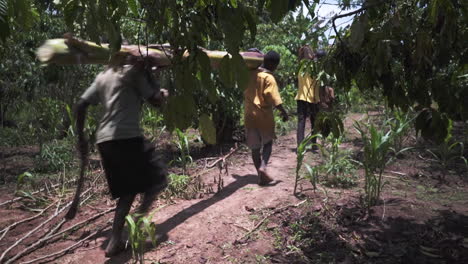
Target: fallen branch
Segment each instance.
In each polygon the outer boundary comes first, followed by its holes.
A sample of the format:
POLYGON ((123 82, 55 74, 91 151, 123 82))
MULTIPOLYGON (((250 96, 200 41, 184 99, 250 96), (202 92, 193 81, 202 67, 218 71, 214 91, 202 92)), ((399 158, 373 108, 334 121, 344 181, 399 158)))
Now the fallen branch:
POLYGON ((29 261, 23 262, 22 263, 22 264, 41 263, 42 260, 52 258, 56 258, 61 256, 76 248, 78 246, 90 238, 96 235, 107 227, 112 222, 108 221, 107 225, 105 225, 89 235, 82 239, 76 243, 64 249, 51 254, 40 257, 29 261))
POLYGON ((224 156, 219 158, 215 161, 206 167, 209 168, 214 168, 217 164, 221 162, 225 162, 226 160, 227 159, 236 152, 239 148, 236 143, 235 148, 231 148, 230 152, 224 156))
POLYGON ((87 223, 91 222, 100 217, 115 210, 115 208, 112 208, 97 214, 91 217, 76 224, 56 234, 49 237, 48 239, 52 239, 62 235, 63 234, 67 232, 72 231, 82 225, 89 224, 87 223))
POLYGON ((53 215, 48 219, 40 224, 25 235, 19 239, 12 245, 7 249, 4 252, 0 257, 0 263, 3 263, 3 260, 7 253, 12 250, 12 249, 18 245, 24 240, 41 228, 46 224, 53 220, 54 218, 58 216, 58 214, 65 210, 67 208, 71 205, 71 202, 69 203, 61 209, 60 209, 58 213, 56 213, 53 215))
POLYGON ((305 200, 298 203, 299 204, 292 205, 288 205, 275 210, 266 216, 253 228, 242 236, 241 238, 236 241, 238 241, 242 240, 247 237, 258 229, 265 221, 267 219, 273 215, 281 212, 289 208, 293 207, 297 208, 298 207, 307 201, 308 200, 305 200))
MULTIPOLYGON (((6 263, 6 264, 18 259, 21 257, 26 255, 42 246, 53 239, 59 237, 68 232, 74 230, 80 226, 87 224, 104 215, 115 210, 115 208, 113 208, 97 214, 72 226, 68 228, 57 233, 51 231, 48 235, 39 240, 33 244, 26 248, 15 256, 10 259, 6 263)), ((61 223, 65 222, 64 218, 61 223)), ((60 224, 57 226, 61 226, 60 224)))
MULTIPOLYGON (((29 248, 34 246, 40 243, 38 242, 43 240, 42 239, 38 241, 34 243, 29 247, 25 249, 16 255, 6 261, 5 264, 9 264, 12 263, 23 256, 29 253, 30 251, 28 250, 29 248)), ((65 221, 63 218, 59 223, 50 230, 44 237, 47 237, 57 232, 65 222, 65 221)))
POLYGON ((407 176, 407 174, 405 173, 395 171, 387 170, 389 171, 385 171, 387 172, 398 175, 403 176, 407 176))
POLYGON ((242 226, 235 223, 229 223, 232 225, 245 231, 249 232, 250 231, 246 228, 242 226))
MULTIPOLYGON (((8 200, 4 202, 0 203, 0 206, 7 205, 16 202, 25 198, 24 196, 19 196, 21 197, 18 197, 8 200)), ((34 195, 38 193, 42 192, 46 190, 46 188, 42 188, 38 190, 31 193, 31 195, 34 195)), ((62 184, 58 183, 50 186, 51 188, 55 188, 62 184)), ((72 180, 65 182, 65 184, 72 183, 76 181, 75 179, 73 180, 72 180)))
POLYGON ((212 168, 210 168, 202 171, 192 176, 194 178, 195 178, 204 174, 208 173, 210 171, 215 169, 214 167, 212 168))
MULTIPOLYGON (((10 251, 31 235, 58 216, 58 215, 66 209, 71 205, 71 202, 69 202, 63 207, 48 219, 40 224, 25 235, 19 239, 12 245, 7 249, 6 249, 0 257, 0 263, 3 263, 3 260, 8 252, 10 251)), ((83 191, 83 195, 87 193, 92 189, 90 188, 88 188, 84 193, 83 191)))
POLYGON ((37 214, 33 216, 16 222, 3 229, 0 233, 2 233, 2 236, 0 237, 0 241, 3 239, 8 231, 21 224, 35 219, 42 215, 45 212, 55 204, 57 202, 54 202, 52 203, 37 214))

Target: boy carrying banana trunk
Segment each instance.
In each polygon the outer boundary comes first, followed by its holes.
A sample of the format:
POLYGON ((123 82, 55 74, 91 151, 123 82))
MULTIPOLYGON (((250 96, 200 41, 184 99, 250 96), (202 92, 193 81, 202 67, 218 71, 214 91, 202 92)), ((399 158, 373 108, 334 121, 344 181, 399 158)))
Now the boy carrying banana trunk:
MULTIPOLYGON (((306 73, 298 73, 298 91, 295 99, 297 102, 298 123, 297 128, 297 146, 299 146, 304 139, 306 121, 309 117, 311 126, 312 134, 318 133, 315 128, 315 121, 317 116, 320 111, 331 111, 333 102, 335 98, 333 88, 326 86, 321 86, 315 78, 306 72, 306 73)), ((307 45, 300 48, 298 54, 299 60, 309 60, 316 61, 326 56, 326 52, 324 50, 312 51, 310 46, 307 45)), ((316 139, 314 136, 311 143, 316 144, 316 139)), ((313 144, 312 150, 316 150, 317 146, 313 144)))
POLYGON ((264 63, 260 68, 250 72, 250 80, 244 92, 244 116, 246 139, 246 143, 252 151, 252 158, 259 177, 258 184, 265 185, 273 181, 267 171, 267 167, 272 151, 273 140, 275 137, 275 125, 273 113, 273 108, 279 109, 283 121, 288 121, 288 115, 283 107, 277 84, 273 74, 277 67, 280 61, 280 57, 278 53, 271 51, 264 56, 264 63))
POLYGON ((88 106, 102 104, 104 109, 97 133, 97 143, 112 199, 118 199, 116 208, 111 237, 105 251, 107 257, 115 255, 123 249, 122 233, 126 217, 136 196, 139 192, 144 194, 141 204, 137 212, 143 214, 148 211, 157 194, 163 190, 167 185, 165 165, 160 162, 155 156, 154 147, 146 142, 139 124, 142 104, 145 101, 156 107, 160 106, 168 95, 167 91, 159 88, 144 61, 133 61, 126 65, 118 65, 110 66, 98 75, 89 88, 84 92, 76 106, 76 115, 78 135, 78 147, 82 157, 86 156, 88 149, 88 142, 84 135, 83 130, 88 106))

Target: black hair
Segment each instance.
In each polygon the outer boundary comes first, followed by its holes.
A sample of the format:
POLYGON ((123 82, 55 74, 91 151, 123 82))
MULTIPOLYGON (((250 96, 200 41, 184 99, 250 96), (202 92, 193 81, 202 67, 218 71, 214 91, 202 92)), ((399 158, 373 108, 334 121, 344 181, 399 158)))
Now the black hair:
POLYGON ((318 60, 319 59, 326 56, 327 54, 328 53, 324 50, 322 49, 320 49, 315 52, 315 56, 318 60))
POLYGON ((269 52, 265 54, 264 58, 263 67, 271 71, 275 70, 278 65, 280 61, 280 56, 277 52, 273 51, 269 51, 269 52))

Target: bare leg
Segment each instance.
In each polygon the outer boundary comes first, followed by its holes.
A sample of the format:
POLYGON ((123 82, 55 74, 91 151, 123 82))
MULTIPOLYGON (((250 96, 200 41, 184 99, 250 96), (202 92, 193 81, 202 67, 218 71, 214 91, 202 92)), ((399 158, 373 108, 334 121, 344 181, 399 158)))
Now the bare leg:
POLYGON ((297 146, 299 146, 303 140, 304 138, 305 130, 305 126, 306 122, 307 114, 306 102, 299 100, 297 102, 297 113, 298 117, 297 132, 297 146))
POLYGON ((259 183, 259 185, 265 185, 269 183, 274 180, 268 175, 267 171, 267 167, 272 151, 272 140, 268 143, 264 144, 262 154, 261 166, 258 170, 260 178, 259 183))
POLYGON ((167 180, 165 177, 164 180, 159 184, 157 184, 148 189, 144 194, 142 201, 137 211, 138 214, 146 214, 152 205, 155 200, 157 195, 163 191, 167 186, 167 180))
POLYGON ((254 165, 257 171, 258 171, 261 165, 262 161, 261 159, 260 148, 256 149, 252 149, 252 157, 254 165))
MULTIPOLYGON (((314 104, 311 104, 310 107, 310 114, 311 130, 311 134, 315 134, 318 133, 318 132, 315 127, 315 123, 316 117, 319 111, 319 107, 318 103, 314 104)), ((318 138, 314 137, 311 142, 314 144, 318 143, 317 142, 317 139, 318 138)), ((312 148, 312 150, 316 150, 319 148, 315 145, 313 145, 312 148)))
POLYGON ((273 142, 271 141, 268 143, 264 144, 262 154, 262 167, 266 168, 270 158, 272 151, 272 146, 273 142))
POLYGON ((117 205, 112 229, 112 233, 111 238, 105 252, 106 257, 114 256, 119 253, 122 249, 121 245, 122 239, 122 233, 125 222, 125 218, 128 214, 130 210, 135 197, 135 195, 127 195, 119 198, 117 205))

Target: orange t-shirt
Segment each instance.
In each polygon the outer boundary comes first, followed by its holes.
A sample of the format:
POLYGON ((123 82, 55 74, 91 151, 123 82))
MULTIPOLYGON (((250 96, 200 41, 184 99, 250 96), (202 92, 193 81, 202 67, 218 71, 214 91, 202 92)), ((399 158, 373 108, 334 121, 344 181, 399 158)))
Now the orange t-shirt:
POLYGON ((273 114, 273 108, 283 103, 282 102, 279 91, 278 86, 274 77, 270 72, 261 69, 257 69, 250 72, 250 77, 249 82, 244 92, 244 122, 246 128, 256 128, 260 130, 264 133, 272 133, 273 136, 275 126, 273 114))

